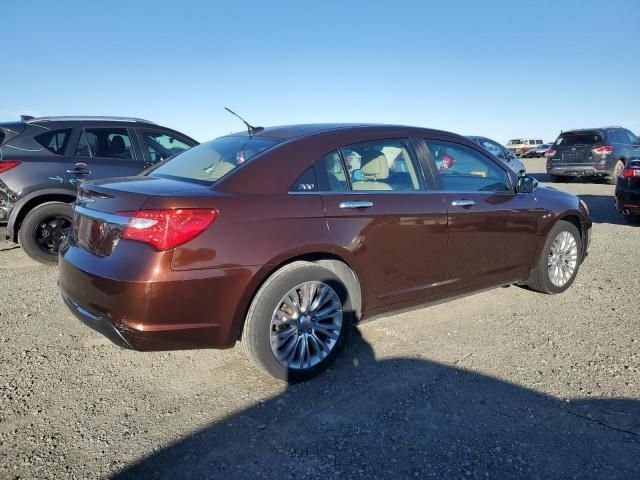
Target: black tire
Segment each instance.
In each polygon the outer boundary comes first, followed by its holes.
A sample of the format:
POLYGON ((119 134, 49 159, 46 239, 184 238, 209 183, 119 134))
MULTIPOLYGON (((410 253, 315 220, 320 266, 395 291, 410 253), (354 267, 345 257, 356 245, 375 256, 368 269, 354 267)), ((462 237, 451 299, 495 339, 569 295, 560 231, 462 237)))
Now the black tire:
POLYGON ((248 311, 242 335, 242 344, 249 359, 262 371, 278 379, 291 383, 295 383, 309 379, 317 375, 328 367, 335 359, 344 345, 353 324, 353 307, 346 289, 339 277, 330 270, 310 262, 297 261, 283 267, 268 278, 257 292, 248 311), (275 310, 286 294, 297 286, 310 281, 317 281, 322 282, 331 287, 338 296, 342 304, 343 315, 342 324, 338 338, 333 348, 327 356, 313 367, 304 369, 290 368, 280 362, 272 350, 270 341, 271 325, 271 319, 275 310))
POLYGON ((624 216, 626 221, 631 224, 640 224, 640 215, 636 214, 627 214, 625 215, 624 216))
POLYGON ((41 204, 29 211, 20 226, 18 233, 18 241, 23 250, 33 259, 43 264, 55 266, 58 262, 58 250, 61 239, 62 231, 70 227, 73 215, 71 205, 67 203, 54 201, 41 204), (46 227, 42 226, 46 223, 46 227))
POLYGON ((530 289, 547 294, 556 294, 561 293, 568 289, 576 278, 580 265, 580 259, 582 251, 582 245, 580 233, 574 224, 566 221, 560 220, 551 229, 546 240, 539 258, 527 284, 530 289), (557 286, 551 280, 549 273, 548 263, 552 244, 558 235, 564 231, 569 232, 574 238, 576 242, 578 255, 575 269, 572 275, 563 286, 557 286))
POLYGON ((611 176, 607 178, 607 183, 611 185, 615 185, 617 184, 617 180, 620 175, 620 174, 624 167, 624 163, 620 160, 619 160, 614 167, 614 168, 613 172, 611 176))
POLYGON ((565 183, 571 180, 572 177, 555 175, 549 174, 550 179, 552 183, 565 183))

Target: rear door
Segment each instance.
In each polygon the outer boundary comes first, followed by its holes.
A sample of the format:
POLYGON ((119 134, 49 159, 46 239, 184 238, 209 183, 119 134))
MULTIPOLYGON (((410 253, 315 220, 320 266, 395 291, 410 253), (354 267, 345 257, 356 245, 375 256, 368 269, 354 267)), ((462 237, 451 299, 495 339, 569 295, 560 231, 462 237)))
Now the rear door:
POLYGON ((428 160, 434 169, 441 163, 437 160, 445 156, 451 159, 448 169, 438 168, 439 187, 442 191, 448 213, 449 240, 448 244, 446 277, 455 290, 509 283, 524 278, 529 271, 538 243, 537 235, 539 218, 545 212, 537 206, 534 194, 516 194, 512 185, 512 178, 505 167, 480 151, 465 145, 433 138, 425 138, 428 160))
POLYGON ((145 164, 142 153, 138 145, 132 128, 116 126, 102 126, 98 127, 85 127, 80 130, 73 157, 67 160, 66 177, 68 183, 78 183, 84 180, 137 175, 145 168, 145 164))
POLYGON ((446 287, 447 216, 441 193, 428 190, 411 142, 408 138, 393 138, 357 143, 329 153, 315 164, 330 233, 335 250, 353 266, 366 293, 365 304, 370 312, 392 305, 433 296, 446 287))

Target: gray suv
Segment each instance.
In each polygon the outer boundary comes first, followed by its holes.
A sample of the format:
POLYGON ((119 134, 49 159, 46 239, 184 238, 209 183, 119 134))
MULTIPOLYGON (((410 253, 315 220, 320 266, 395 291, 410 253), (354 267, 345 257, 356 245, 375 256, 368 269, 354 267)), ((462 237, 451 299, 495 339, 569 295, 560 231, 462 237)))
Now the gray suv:
POLYGON ((608 183, 615 185, 617 178, 624 167, 629 161, 640 159, 640 142, 636 136, 626 129, 619 126, 587 129, 573 130, 562 132, 547 153, 546 171, 552 182, 562 182, 578 176, 603 177, 607 179, 608 183))
POLYGON ((20 122, 0 123, 0 227, 6 227, 6 238, 19 243, 27 254, 41 263, 57 263, 59 245, 64 240, 72 219, 71 204, 75 201, 78 184, 87 179, 132 176, 165 159, 198 144, 195 140, 181 133, 142 119, 113 117, 48 117, 36 118, 23 116, 20 122))

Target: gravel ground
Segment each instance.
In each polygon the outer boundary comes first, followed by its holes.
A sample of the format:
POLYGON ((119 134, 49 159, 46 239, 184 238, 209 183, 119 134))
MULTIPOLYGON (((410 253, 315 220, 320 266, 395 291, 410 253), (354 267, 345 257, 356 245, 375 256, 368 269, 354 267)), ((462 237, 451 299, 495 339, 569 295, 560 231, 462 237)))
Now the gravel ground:
MULTIPOLYGON (((516 287, 498 289, 445 304, 383 319, 361 326, 332 370, 312 381, 289 388, 255 372, 240 350, 143 353, 121 350, 71 317, 57 294, 55 269, 38 265, 9 243, 0 243, 0 478, 321 478, 640 478, 640 318, 637 299, 640 288, 639 228, 627 225, 612 207, 613 186, 574 181, 558 187, 582 195, 592 209, 594 224, 590 254, 572 289, 560 296, 545 296, 516 287)), ((530 172, 543 171, 543 160, 526 160, 530 172)))

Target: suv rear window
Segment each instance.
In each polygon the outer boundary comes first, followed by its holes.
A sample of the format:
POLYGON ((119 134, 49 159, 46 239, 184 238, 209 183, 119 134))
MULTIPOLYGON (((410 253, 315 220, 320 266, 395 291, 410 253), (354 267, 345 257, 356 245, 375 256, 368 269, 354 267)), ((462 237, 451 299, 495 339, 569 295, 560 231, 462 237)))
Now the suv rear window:
POLYGON ((567 132, 560 135, 556 141, 556 145, 561 146, 589 146, 602 143, 603 139, 599 131, 585 131, 583 132, 567 132))
POLYGON ((283 140, 265 137, 228 136, 198 145, 175 156, 151 171, 149 175, 195 181, 199 183, 212 184, 245 162, 280 143, 283 140))
POLYGON ((71 133, 71 129, 66 129, 62 130, 52 131, 34 137, 35 141, 51 152, 57 155, 63 155, 65 151, 71 133))

